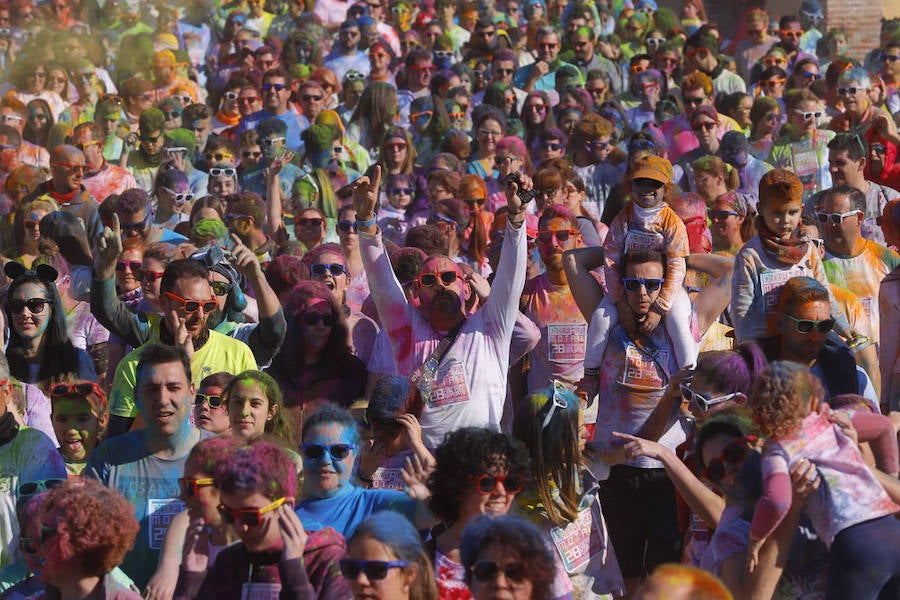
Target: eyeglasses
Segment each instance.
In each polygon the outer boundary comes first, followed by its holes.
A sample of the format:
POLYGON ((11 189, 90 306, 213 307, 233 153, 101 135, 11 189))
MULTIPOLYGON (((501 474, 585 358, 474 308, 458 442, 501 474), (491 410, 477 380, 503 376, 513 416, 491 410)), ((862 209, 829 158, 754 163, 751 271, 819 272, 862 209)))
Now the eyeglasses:
POLYGON ((354 233, 358 233, 358 228, 355 222, 351 221, 343 220, 337 222, 337 230, 343 233, 348 233, 352 232, 354 233))
POLYGON ((130 270, 136 274, 141 271, 142 263, 139 261, 117 261, 116 265, 115 270, 119 272, 124 272, 130 270))
POLYGON ((552 43, 544 42, 535 44, 535 47, 540 50, 551 50, 557 48, 559 44, 557 43, 552 43))
POLYGON ((880 60, 883 62, 891 62, 891 63, 895 62, 900 59, 900 55, 882 54, 881 53, 880 60))
POLYGON ((82 165, 63 162, 55 161, 50 163, 52 166, 56 166, 71 170, 75 173, 84 173, 88 167, 82 164, 82 165))
POLYGON ((190 193, 177 193, 173 190, 165 186, 161 186, 160 189, 161 189, 172 195, 174 204, 181 206, 190 202, 194 199, 194 194, 190 193))
POLYGON ((277 144, 281 144, 286 143, 286 137, 275 137, 273 138, 268 138, 260 140, 261 144, 266 147, 269 148, 277 144))
POLYGON ((624 278, 622 281, 626 290, 630 292, 638 292, 642 287, 649 292, 654 292, 660 289, 664 281, 663 279, 651 278, 624 278))
POLYGON ((610 145, 611 143, 595 140, 585 143, 585 149, 589 152, 595 151, 606 150, 610 145))
POLYGON ((413 195, 413 188, 403 187, 393 187, 388 189, 388 195, 413 195))
POLYGON ((226 92, 225 92, 224 96, 226 100, 232 101, 236 101, 238 98, 238 94, 234 92, 230 91, 226 92))
POLYGON ((755 436, 748 436, 734 440, 724 447, 721 455, 710 462, 704 472, 704 476, 710 481, 717 482, 723 478, 726 472, 725 462, 733 465, 740 463, 746 456, 751 446, 755 445, 759 439, 755 436))
POLYGON ((214 161, 220 162, 234 158, 234 155, 230 153, 220 152, 214 153, 210 152, 203 155, 207 161, 214 161))
POLYGON ((716 123, 705 122, 707 123, 698 123, 691 126, 692 130, 696 132, 704 131, 713 131, 716 127, 716 123))
POLYGON ((194 401, 194 406, 197 407, 201 406, 206 403, 213 409, 220 408, 225 402, 224 396, 218 395, 209 395, 200 393, 196 393, 194 401))
POLYGON ((222 504, 218 505, 218 510, 223 519, 229 524, 233 524, 239 521, 242 525, 250 527, 259 526, 262 522, 264 514, 272 511, 285 504, 289 499, 286 497, 281 497, 270 504, 261 508, 243 509, 233 509, 222 504))
POLYGON ((179 111, 169 111, 163 113, 166 120, 171 120, 180 119, 182 113, 179 111))
POLYGON ((350 81, 365 81, 365 75, 359 72, 354 71, 350 71, 345 75, 343 79, 345 82, 350 81))
POLYGON ((646 38, 645 43, 649 46, 657 46, 665 42, 666 40, 665 38, 661 38, 655 37, 653 38, 646 38))
POLYGON ((262 86, 262 90, 265 92, 275 90, 273 91, 279 92, 285 89, 287 85, 283 84, 265 83, 262 86))
POLYGON ((211 281, 209 282, 215 296, 221 297, 225 296, 230 292, 232 288, 232 284, 228 282, 218 281, 211 281))
POLYGON ((312 444, 302 444, 302 450, 304 455, 311 460, 320 460, 324 458, 326 454, 332 459, 337 460, 343 460, 347 458, 355 447, 349 444, 339 444, 330 445, 312 444))
POLYGON ((209 172, 210 176, 215 177, 223 176, 230 177, 234 177, 236 174, 236 169, 231 167, 225 168, 211 168, 209 172))
POLYGON ((698 106, 702 104, 706 99, 705 95, 704 97, 683 97, 683 104, 686 106, 691 106, 695 105, 698 106))
POLYGON ((37 221, 33 221, 29 220, 24 222, 24 227, 27 229, 34 229, 38 228, 39 224, 39 222, 37 221))
POLYGON ((800 38, 804 34, 803 30, 785 30, 781 29, 783 30, 779 30, 779 34, 785 37, 795 37, 800 38))
POLYGON ((295 225, 303 227, 304 226, 308 226, 321 227, 323 223, 323 218, 317 218, 297 217, 295 220, 295 225))
POLYGON ((769 88, 773 88, 779 85, 782 85, 786 83, 786 79, 781 78, 779 79, 771 80, 767 80, 762 82, 765 87, 769 88))
POLYGON ((474 482, 479 493, 483 495, 490 495, 496 491, 498 484, 502 484, 505 491, 509 494, 515 494, 522 490, 522 483, 517 476, 484 474, 477 476, 468 476, 467 478, 470 482, 474 482))
POLYGON ((237 102, 240 104, 252 104, 257 103, 261 98, 257 96, 246 96, 244 97, 238 98, 237 102))
POLYGON ((859 214, 863 211, 857 210, 853 210, 845 213, 835 213, 817 212, 816 215, 818 222, 825 224, 829 223, 833 225, 840 225, 845 218, 859 214))
POLYGON ((520 584, 524 582, 527 577, 526 572, 526 566, 522 563, 518 562, 514 562, 501 566, 492 561, 477 561, 471 568, 472 575, 478 581, 483 583, 494 580, 501 571, 511 584, 520 584))
POLYGON ((439 278, 444 285, 451 285, 458 280, 459 274, 455 271, 449 270, 438 273, 422 273, 417 278, 418 283, 423 286, 430 287, 435 285, 439 278))
POLYGON ((679 60, 677 57, 673 57, 661 56, 657 55, 655 59, 656 62, 663 65, 669 65, 673 66, 678 64, 679 60))
POLYGON ((794 113, 800 115, 805 120, 809 120, 814 119, 818 120, 822 116, 823 112, 821 111, 817 111, 807 112, 794 109, 794 113))
POLYGON ((513 69, 508 69, 496 68, 494 69, 493 70, 493 74, 494 73, 501 76, 513 75, 516 71, 513 69))
POLYGON ((560 230, 556 231, 548 230, 543 230, 538 232, 537 238, 540 243, 546 244, 551 243, 554 237, 558 243, 562 244, 568 242, 570 237, 572 237, 578 234, 578 230, 573 230, 560 230))
POLYGON ((431 73, 435 71, 435 67, 431 65, 410 65, 407 69, 421 73, 431 73))
POLYGON ((822 334, 826 334, 834 328, 835 318, 830 318, 823 320, 798 319, 788 314, 783 315, 794 322, 794 329, 798 334, 805 335, 811 333, 815 329, 822 334))
POLYGON ((33 496, 41 492, 48 491, 63 484, 67 479, 55 478, 48 478, 48 479, 33 481, 20 484, 17 489, 17 494, 20 499, 33 496))
POLYGON ((691 49, 687 54, 690 56, 696 57, 702 60, 706 58, 710 53, 708 49, 704 48, 691 49))
POLYGON ((410 120, 415 121, 422 119, 430 119, 433 115, 433 111, 423 111, 419 112, 410 114, 410 120))
POLYGON ((486 202, 487 198, 485 196, 480 198, 464 198, 462 199, 470 208, 479 206, 483 206, 486 202))
POLYGON ((144 271, 140 279, 142 283, 153 284, 157 279, 161 279, 165 272, 159 271, 144 271))
POLYGON ((452 120, 462 120, 465 116, 465 112, 450 112, 449 114, 448 112, 448 117, 452 120))
POLYGON ((382 580, 386 578, 390 569, 395 568, 404 568, 411 564, 407 561, 368 561, 345 558, 339 562, 342 575, 347 579, 351 580, 355 580, 359 577, 360 573, 364 573, 368 581, 382 580))
POLYGON ((859 91, 864 91, 866 88, 857 87, 837 87, 837 93, 842 96, 851 95, 855 95, 859 91))
POLYGON ((563 395, 567 389, 558 381, 554 378, 553 383, 553 394, 548 404, 550 407, 547 414, 542 423, 542 431, 546 429, 549 425, 557 408, 564 410, 568 409, 568 401, 563 395))
POLYGON ((379 58, 385 58, 389 57, 389 54, 385 52, 370 52, 369 55, 370 57, 379 58))
POLYGON ((328 313, 325 314, 316 312, 307 312, 302 315, 302 320, 304 324, 311 327, 316 325, 321 322, 326 327, 331 327, 337 323, 338 319, 336 315, 328 313))
POLYGON ((427 224, 436 225, 450 225, 455 229, 459 228, 459 224, 453 219, 441 214, 437 213, 431 215, 427 221, 427 224))
POLYGON ((533 112, 539 112, 537 113, 543 112, 547 109, 547 105, 542 103, 533 103, 528 105, 524 108, 533 112))
POLYGON ((318 95, 305 94, 300 96, 301 101, 308 102, 318 102, 322 101, 323 97, 324 96, 318 95))
POLYGON ((709 213, 710 218, 714 221, 723 221, 732 216, 741 217, 740 213, 732 211, 722 210, 710 210, 709 213))
POLYGON ((177 479, 181 492, 181 498, 186 499, 193 498, 199 495, 199 489, 202 487, 214 486, 215 482, 214 478, 191 478, 183 477, 177 479))
POLYGON ((140 235, 144 231, 151 218, 151 213, 148 212, 142 221, 134 223, 128 223, 120 222, 120 229, 123 233, 133 235, 131 236, 140 235))
POLYGON ((821 75, 818 73, 810 71, 802 71, 798 73, 803 77, 803 78, 817 80, 821 78, 821 75))
POLYGON ((559 151, 564 149, 565 147, 564 145, 556 142, 544 142, 541 146, 544 150, 551 151, 559 151))
POLYGON ((762 118, 767 121, 774 122, 780 120, 781 116, 779 113, 773 113, 775 112, 767 114, 762 118))
POLYGON ((385 149, 389 151, 398 151, 407 149, 407 144, 404 142, 398 142, 396 143, 386 143, 384 146, 385 149))
POLYGON ((256 159, 261 157, 263 152, 259 151, 243 151, 242 153, 242 157, 245 158, 252 158, 256 159))
POLYGON ((35 120, 39 120, 43 121, 48 119, 48 115, 42 112, 39 113, 35 112, 29 114, 29 118, 35 120))
POLYGON ((187 300, 171 292, 167 291, 163 293, 176 303, 180 303, 183 311, 189 314, 195 313, 202 309, 204 313, 208 314, 217 309, 217 303, 214 297, 207 301, 187 300))
POLYGON ((521 158, 513 155, 503 156, 495 156, 494 161, 495 166, 501 166, 505 165, 507 161, 513 162, 514 161, 521 161, 521 158))
POLYGON ((762 59, 763 64, 769 67, 773 66, 777 66, 788 63, 786 59, 777 57, 770 57, 762 59))
POLYGON ((686 384, 680 384, 682 396, 687 403, 696 405, 702 411, 707 412, 713 406, 733 399, 738 397, 745 398, 744 394, 740 392, 731 393, 711 398, 704 394, 695 391, 686 384))
POLYGON ((315 264, 311 266, 311 274, 319 276, 323 276, 328 272, 335 277, 348 273, 345 265, 338 263, 332 263, 328 264, 315 264))
POLYGON ((46 305, 53 304, 51 300, 40 298, 32 298, 25 300, 13 298, 7 300, 7 307, 12 314, 20 314, 26 307, 31 314, 42 314, 46 305))

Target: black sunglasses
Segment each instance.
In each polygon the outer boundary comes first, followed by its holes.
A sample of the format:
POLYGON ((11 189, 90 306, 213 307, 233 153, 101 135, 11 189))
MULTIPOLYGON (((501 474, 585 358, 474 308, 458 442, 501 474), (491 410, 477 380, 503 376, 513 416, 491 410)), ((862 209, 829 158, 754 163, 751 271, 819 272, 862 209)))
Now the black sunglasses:
POLYGON ((663 279, 643 278, 625 278, 622 280, 626 290, 630 292, 638 292, 642 286, 649 292, 654 292, 660 289, 664 281, 663 279))
POLYGON ((348 444, 334 444, 330 445, 312 444, 302 444, 302 450, 304 455, 311 460, 319 460, 323 458, 326 453, 332 458, 338 460, 346 459, 350 454, 354 447, 348 444))
POLYGON ((347 271, 346 267, 342 264, 338 263, 333 263, 329 264, 315 264, 311 266, 311 272, 313 275, 322 276, 329 272, 332 276, 337 277, 346 273, 347 271))
POLYGON ((338 318, 335 314, 325 314, 313 312, 307 312, 302 315, 302 320, 305 325, 310 326, 316 326, 320 321, 327 327, 331 327, 337 322, 338 318))
POLYGON ((519 562, 514 562, 501 566, 492 561, 477 561, 471 568, 472 575, 478 581, 484 583, 492 580, 496 577, 498 573, 502 572, 509 581, 517 583, 526 580, 526 568, 524 564, 519 562))
POLYGON ((360 573, 364 573, 369 581, 385 579, 388 573, 391 568, 406 568, 410 563, 406 561, 368 561, 345 558, 340 560, 340 569, 342 574, 346 579, 355 580, 359 577, 360 573))
POLYGON ((43 313, 45 306, 52 303, 52 301, 41 298, 31 298, 26 300, 16 299, 9 299, 7 302, 7 306, 12 314, 17 314, 22 312, 27 307, 32 314, 39 314, 43 313))

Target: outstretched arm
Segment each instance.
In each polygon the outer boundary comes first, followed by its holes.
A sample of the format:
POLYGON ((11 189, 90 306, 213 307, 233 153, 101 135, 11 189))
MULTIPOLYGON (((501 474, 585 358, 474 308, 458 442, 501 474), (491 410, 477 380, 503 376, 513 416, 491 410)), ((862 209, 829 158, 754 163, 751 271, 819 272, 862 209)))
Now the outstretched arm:
POLYGON ((563 265, 569 286, 576 304, 586 321, 590 322, 593 314, 603 297, 603 289, 591 271, 603 267, 604 252, 602 247, 586 247, 567 251, 563 257, 563 265))
POLYGON ((734 257, 709 254, 690 254, 687 260, 688 267, 709 273, 713 280, 695 297, 694 302, 698 318, 698 324, 701 336, 729 305, 731 301, 732 276, 734 268, 734 257))

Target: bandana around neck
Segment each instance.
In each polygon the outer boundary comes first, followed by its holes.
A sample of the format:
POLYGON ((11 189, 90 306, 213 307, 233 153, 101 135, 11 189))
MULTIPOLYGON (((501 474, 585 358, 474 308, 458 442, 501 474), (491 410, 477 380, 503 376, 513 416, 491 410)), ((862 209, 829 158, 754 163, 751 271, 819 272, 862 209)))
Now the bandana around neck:
POLYGON ((801 238, 796 231, 792 232, 791 237, 785 240, 780 239, 772 232, 767 227, 761 215, 756 216, 756 225, 759 236, 765 250, 780 262, 789 265, 796 265, 807 254, 809 240, 805 237, 801 238))

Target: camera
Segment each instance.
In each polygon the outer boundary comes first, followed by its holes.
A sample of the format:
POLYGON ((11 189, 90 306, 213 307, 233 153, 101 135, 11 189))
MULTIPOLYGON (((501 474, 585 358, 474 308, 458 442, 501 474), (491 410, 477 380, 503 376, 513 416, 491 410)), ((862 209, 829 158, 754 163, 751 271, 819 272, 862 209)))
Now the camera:
POLYGON ((511 187, 512 183, 516 183, 518 187, 516 194, 524 206, 530 202, 536 197, 537 193, 535 189, 531 189, 526 191, 522 189, 522 184, 518 172, 512 172, 504 178, 504 182, 507 187, 511 187))

